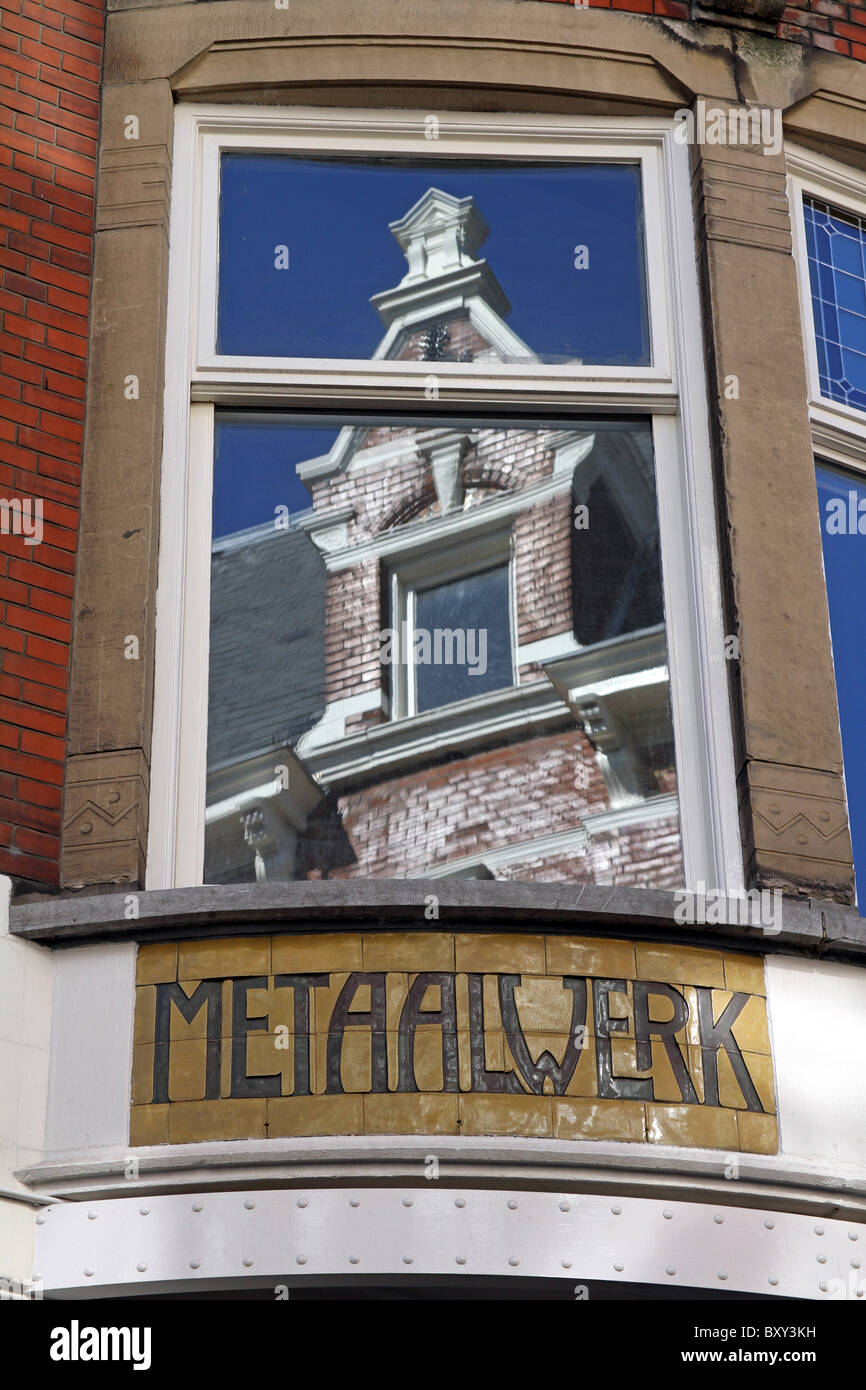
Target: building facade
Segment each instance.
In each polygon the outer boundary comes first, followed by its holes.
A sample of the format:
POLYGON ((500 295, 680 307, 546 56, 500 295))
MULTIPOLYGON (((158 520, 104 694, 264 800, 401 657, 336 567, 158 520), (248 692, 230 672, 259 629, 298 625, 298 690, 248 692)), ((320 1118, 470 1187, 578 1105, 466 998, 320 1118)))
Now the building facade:
POLYGON ((859 1298, 866 1203, 866 1093, 857 1062, 865 1031, 866 751, 859 744, 859 597, 866 575, 866 10, 832 1, 698 5, 658 0, 601 7, 528 0, 394 7, 383 0, 29 3, 4 16, 2 431, 1 865, 9 904, 0 949, 0 1279, 24 1297, 321 1296, 330 1289, 475 1296, 485 1287, 549 1297, 859 1298))

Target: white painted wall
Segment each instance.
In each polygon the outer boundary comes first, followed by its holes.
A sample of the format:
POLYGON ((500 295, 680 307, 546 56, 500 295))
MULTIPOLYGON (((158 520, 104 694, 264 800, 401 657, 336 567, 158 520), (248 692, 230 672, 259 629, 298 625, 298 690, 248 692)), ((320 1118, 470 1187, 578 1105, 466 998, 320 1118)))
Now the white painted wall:
MULTIPOLYGON (((26 1192, 13 1171, 38 1160, 42 1155, 48 1087, 53 967, 54 957, 49 949, 9 936, 8 928, 11 881, 0 875, 0 1192, 26 1192)), ((0 1196, 0 1277, 29 1280, 32 1270, 34 1207, 0 1196)))
POLYGON ((776 956, 767 958, 766 973, 772 1045, 774 1056, 782 1151, 840 1165, 851 1164, 866 1165, 866 967, 792 957, 776 956))
POLYGON ((46 1157, 128 1145, 136 944, 123 942, 57 950, 55 968, 48 1117, 45 1138, 46 1157))

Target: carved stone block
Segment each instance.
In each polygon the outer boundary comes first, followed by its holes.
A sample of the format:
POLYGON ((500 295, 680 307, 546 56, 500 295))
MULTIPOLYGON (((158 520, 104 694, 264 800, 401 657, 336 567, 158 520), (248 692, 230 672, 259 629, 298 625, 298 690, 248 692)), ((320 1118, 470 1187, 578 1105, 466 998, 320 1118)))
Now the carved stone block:
POLYGON ((95 753, 71 757, 68 761, 61 859, 61 886, 72 888, 104 883, 126 883, 143 885, 145 860, 149 787, 149 770, 141 749, 105 753, 95 753))

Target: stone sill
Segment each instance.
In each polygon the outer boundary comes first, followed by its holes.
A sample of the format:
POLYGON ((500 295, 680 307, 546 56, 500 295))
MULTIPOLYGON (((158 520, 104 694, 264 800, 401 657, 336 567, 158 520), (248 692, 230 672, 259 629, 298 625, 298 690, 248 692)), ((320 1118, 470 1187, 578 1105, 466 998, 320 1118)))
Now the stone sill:
POLYGON ((534 930, 629 935, 719 947, 726 944, 763 953, 792 949, 810 956, 866 961, 866 923, 854 909, 821 900, 783 897, 780 930, 739 923, 684 925, 673 918, 680 896, 668 890, 569 884, 508 883, 473 880, 332 880, 258 885, 229 885, 46 898, 10 907, 10 933, 49 946, 105 940, 156 940, 170 938, 254 934, 283 926, 323 931, 349 929, 362 923, 372 929, 443 931, 484 928, 503 931, 534 930), (439 901, 439 918, 428 922, 423 912, 431 895, 439 901), (126 915, 134 898, 138 916, 131 919, 126 915))

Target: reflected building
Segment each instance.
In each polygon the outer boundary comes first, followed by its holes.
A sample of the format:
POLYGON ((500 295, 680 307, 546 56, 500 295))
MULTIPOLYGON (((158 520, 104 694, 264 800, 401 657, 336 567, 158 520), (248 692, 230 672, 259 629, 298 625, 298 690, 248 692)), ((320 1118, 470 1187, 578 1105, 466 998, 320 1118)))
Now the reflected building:
MULTIPOLYGON (((311 500, 309 509, 215 541, 212 560, 206 882, 367 877, 458 877, 680 886, 682 874, 651 429, 645 420, 517 420, 508 424, 422 413, 417 418, 340 420, 329 452, 296 465, 311 500)), ((371 299, 385 329, 376 359, 430 363, 423 396, 441 405, 448 386, 439 364, 538 361, 508 325, 509 301, 480 249, 489 229, 475 200, 431 188, 390 228, 408 262, 402 282, 371 299)))

